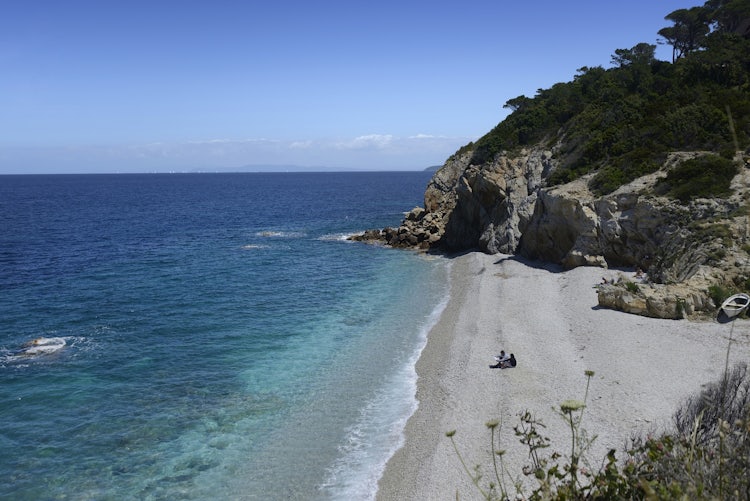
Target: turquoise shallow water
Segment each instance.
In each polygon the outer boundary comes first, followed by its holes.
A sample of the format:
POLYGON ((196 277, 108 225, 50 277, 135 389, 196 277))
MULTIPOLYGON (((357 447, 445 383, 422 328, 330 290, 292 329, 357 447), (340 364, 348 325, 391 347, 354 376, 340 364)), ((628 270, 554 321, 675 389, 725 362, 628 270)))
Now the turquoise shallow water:
POLYGON ((0 461, 0 499, 371 499, 385 461, 398 445, 405 420, 414 407, 414 364, 429 328, 447 300, 447 265, 445 260, 344 241, 345 234, 398 223, 406 210, 420 204, 429 173, 225 174, 67 176, 0 176, 0 313, 0 444, 5 452, 0 461), (66 346, 55 353, 37 356, 18 354, 25 342, 40 337, 64 339, 66 346))

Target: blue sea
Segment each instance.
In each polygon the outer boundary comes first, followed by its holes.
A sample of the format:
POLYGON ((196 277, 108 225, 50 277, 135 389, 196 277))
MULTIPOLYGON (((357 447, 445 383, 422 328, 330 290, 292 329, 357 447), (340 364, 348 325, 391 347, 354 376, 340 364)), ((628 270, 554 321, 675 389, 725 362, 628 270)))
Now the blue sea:
POLYGON ((415 407, 415 362, 448 297, 448 263, 441 258, 347 241, 345 236, 368 229, 399 225, 404 212, 420 204, 431 174, 424 172, 278 173, 0 176, 0 499, 31 500, 372 499, 385 463, 402 442, 405 422, 415 407))

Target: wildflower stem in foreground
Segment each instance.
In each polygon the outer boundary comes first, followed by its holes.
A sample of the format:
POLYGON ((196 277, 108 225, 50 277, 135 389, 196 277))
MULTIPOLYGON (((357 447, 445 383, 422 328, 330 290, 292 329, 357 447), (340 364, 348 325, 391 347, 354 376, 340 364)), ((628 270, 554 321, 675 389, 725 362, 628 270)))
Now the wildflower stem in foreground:
POLYGON ((446 431, 446 435, 450 440, 464 470, 485 499, 490 499, 488 494, 484 492, 484 491, 479 484, 477 477, 471 474, 466 465, 463 458, 458 449, 453 437, 455 434, 455 430, 447 432, 446 431))

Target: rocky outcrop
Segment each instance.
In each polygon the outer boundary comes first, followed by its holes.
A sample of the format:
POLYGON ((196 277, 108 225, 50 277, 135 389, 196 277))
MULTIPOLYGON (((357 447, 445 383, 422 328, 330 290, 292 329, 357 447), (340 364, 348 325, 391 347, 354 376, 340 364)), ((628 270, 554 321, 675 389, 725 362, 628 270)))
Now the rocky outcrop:
POLYGON ((599 305, 648 316, 676 318, 716 308, 706 292, 709 285, 750 279, 750 238, 750 169, 744 167, 732 183, 733 195, 726 199, 702 199, 685 204, 654 194, 654 185, 674 165, 703 153, 674 153, 660 171, 638 179, 605 196, 596 196, 590 191, 585 177, 564 185, 547 187, 544 182, 556 166, 555 150, 540 146, 523 150, 513 155, 501 154, 488 164, 472 165, 470 151, 456 154, 434 175, 425 192, 424 207, 411 210, 399 228, 388 228, 363 235, 359 239, 380 241, 392 246, 449 251, 476 249, 489 253, 519 254, 528 258, 561 264, 568 268, 580 266, 620 267, 639 267, 647 271, 651 283, 636 288, 614 285, 599 288, 599 305))
POLYGON ((422 250, 428 250, 437 246, 444 231, 444 225, 442 216, 440 212, 428 212, 423 208, 417 207, 408 212, 400 227, 396 228, 389 227, 382 230, 376 229, 367 230, 362 234, 350 236, 350 240, 372 243, 382 243, 393 247, 406 248, 414 248, 422 250))
POLYGON ((656 284, 647 280, 643 281, 639 280, 631 281, 624 280, 617 283, 609 284, 602 284, 597 286, 597 296, 599 306, 654 318, 679 319, 686 318, 701 312, 713 311, 717 308, 706 293, 707 287, 699 287, 696 283, 690 284, 656 284))

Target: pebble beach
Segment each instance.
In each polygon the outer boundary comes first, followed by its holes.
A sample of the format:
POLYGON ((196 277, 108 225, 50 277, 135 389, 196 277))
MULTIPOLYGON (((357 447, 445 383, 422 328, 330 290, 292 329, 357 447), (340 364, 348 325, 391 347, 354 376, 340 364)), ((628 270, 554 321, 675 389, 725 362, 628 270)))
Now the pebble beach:
POLYGON ((565 453, 570 445, 569 427, 555 411, 565 399, 583 400, 587 382, 586 370, 595 372, 590 381, 583 427, 595 440, 587 456, 593 468, 599 466, 608 449, 622 450, 631 435, 668 429, 673 412, 687 397, 719 378, 724 371, 730 336, 729 364, 748 359, 750 352, 750 321, 742 318, 725 324, 712 319, 692 320, 652 319, 598 307, 596 288, 603 278, 614 279, 631 271, 581 267, 566 272, 556 267, 526 262, 510 256, 469 253, 452 259, 450 301, 432 331, 417 363, 419 405, 405 427, 405 443, 391 458, 379 483, 377 500, 473 498, 477 493, 445 433, 456 429, 454 439, 469 469, 477 465, 487 478, 493 472, 489 430, 484 423, 500 420, 497 448, 505 449, 506 487, 511 489, 514 481, 534 485, 521 471, 529 463, 527 450, 513 433, 521 413, 528 410, 544 423, 554 451, 565 453), (504 370, 489 368, 500 349, 516 355, 518 367, 504 370))

